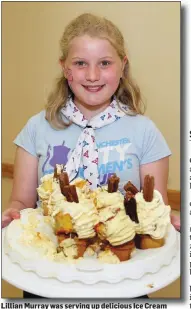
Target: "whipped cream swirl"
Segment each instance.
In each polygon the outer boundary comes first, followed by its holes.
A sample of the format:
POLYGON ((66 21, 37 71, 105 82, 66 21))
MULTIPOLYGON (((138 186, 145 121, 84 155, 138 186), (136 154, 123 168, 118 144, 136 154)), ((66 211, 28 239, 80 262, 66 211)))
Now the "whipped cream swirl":
POLYGON ((156 239, 160 239, 164 237, 166 235, 167 229, 170 223, 170 213, 171 209, 170 206, 165 205, 163 201, 162 197, 159 191, 155 190, 154 191, 154 196, 152 201, 150 202, 146 202, 143 197, 143 193, 142 192, 136 193, 135 197, 137 204, 137 213, 139 221, 139 225, 137 223, 135 228, 137 234, 147 234, 156 239))

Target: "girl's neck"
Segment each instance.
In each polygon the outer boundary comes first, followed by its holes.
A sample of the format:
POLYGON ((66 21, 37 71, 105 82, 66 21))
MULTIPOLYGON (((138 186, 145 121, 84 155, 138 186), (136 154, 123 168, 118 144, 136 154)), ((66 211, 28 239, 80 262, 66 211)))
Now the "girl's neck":
POLYGON ((105 110, 108 107, 110 103, 110 101, 108 101, 100 105, 93 106, 87 105, 83 103, 82 103, 78 100, 74 99, 74 102, 77 107, 87 120, 90 120, 95 116, 99 114, 105 110))

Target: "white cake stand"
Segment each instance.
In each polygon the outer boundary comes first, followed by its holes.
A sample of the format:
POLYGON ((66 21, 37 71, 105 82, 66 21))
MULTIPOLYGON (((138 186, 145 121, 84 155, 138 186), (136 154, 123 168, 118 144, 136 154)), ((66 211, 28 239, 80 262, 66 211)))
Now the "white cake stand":
POLYGON ((85 298, 87 299, 92 298, 134 298, 154 292, 168 285, 177 279, 180 275, 180 236, 177 231, 178 245, 176 255, 168 266, 163 266, 158 272, 144 275, 138 279, 125 279, 120 282, 116 283, 99 282, 95 284, 86 284, 77 281, 69 282, 62 282, 56 279, 50 278, 42 278, 35 273, 30 271, 24 271, 18 264, 12 263, 8 255, 6 255, 2 247, 2 276, 4 280, 17 287, 34 294, 49 298, 70 298, 74 299, 85 298))

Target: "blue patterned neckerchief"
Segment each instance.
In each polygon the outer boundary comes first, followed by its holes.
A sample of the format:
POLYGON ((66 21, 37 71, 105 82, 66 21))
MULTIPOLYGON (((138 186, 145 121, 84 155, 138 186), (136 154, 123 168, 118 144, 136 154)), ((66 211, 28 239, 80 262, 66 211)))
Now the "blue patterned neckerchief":
POLYGON ((115 98, 105 110, 88 121, 76 106, 70 98, 60 112, 69 120, 83 128, 83 130, 78 139, 76 146, 71 155, 66 165, 65 166, 65 170, 68 174, 70 181, 74 179, 77 175, 82 162, 84 173, 84 178, 88 180, 91 188, 94 189, 99 186, 98 163, 98 150, 95 139, 95 129, 103 127, 112 123, 124 116, 128 109, 128 107, 120 102, 118 104, 115 98))

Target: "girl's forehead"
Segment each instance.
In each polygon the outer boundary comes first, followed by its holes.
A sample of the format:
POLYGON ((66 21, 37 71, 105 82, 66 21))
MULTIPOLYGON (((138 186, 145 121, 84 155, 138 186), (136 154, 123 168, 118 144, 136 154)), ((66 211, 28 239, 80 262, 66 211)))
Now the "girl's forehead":
POLYGON ((87 35, 83 35, 75 38, 70 42, 69 47, 69 57, 80 57, 80 54, 84 54, 88 57, 88 54, 95 54, 95 55, 104 57, 108 56, 112 57, 117 56, 117 53, 115 49, 111 44, 109 40, 96 37, 91 37, 87 35))

